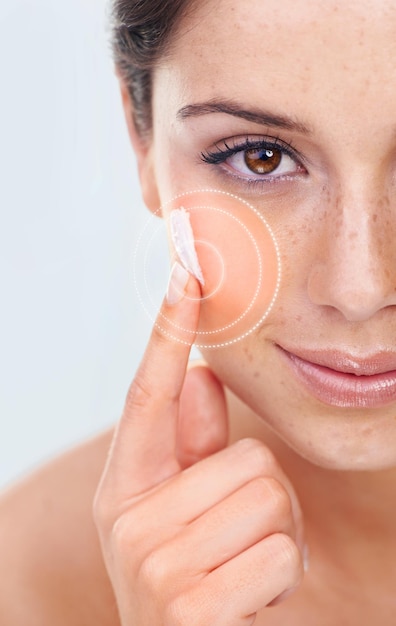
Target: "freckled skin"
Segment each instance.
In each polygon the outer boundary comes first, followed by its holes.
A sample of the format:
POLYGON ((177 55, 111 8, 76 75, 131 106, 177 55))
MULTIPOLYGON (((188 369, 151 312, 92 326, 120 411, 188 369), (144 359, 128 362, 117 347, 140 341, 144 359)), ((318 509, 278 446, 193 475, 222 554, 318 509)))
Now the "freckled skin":
MULTIPOLYGON (((287 341, 298 347, 338 348, 356 355, 396 348, 396 194, 395 105, 396 83, 396 3, 392 0, 303 0, 218 0, 209 3, 201 0, 181 22, 171 53, 154 73, 154 128, 148 144, 130 132, 138 157, 145 200, 153 211, 180 193, 209 188, 232 192, 253 204, 267 220, 276 236, 282 255, 282 287, 271 313, 253 334, 227 348, 202 350, 216 376, 226 385, 230 444, 243 437, 256 438, 269 447, 297 493, 302 508, 311 564, 298 591, 280 605, 259 611, 254 626, 366 626, 395 624, 396 552, 396 404, 377 409, 341 409, 318 401, 300 386, 282 359, 277 345, 287 341), (202 163, 200 154, 220 141, 245 136, 276 139, 293 147, 304 162, 304 177, 293 172, 281 182, 248 186, 227 169, 202 163), (242 107, 259 108, 303 122, 310 130, 309 134, 262 125, 223 115, 210 115, 184 122, 176 117, 181 106, 214 98, 236 100, 242 107)), ((45 626, 116 626, 121 622, 92 519, 92 503, 113 436, 110 431, 52 463, 7 494, 0 503, 0 567, 4 589, 0 599, 2 623, 16 626, 35 623, 45 626), (4 604, 11 609, 10 618, 3 611, 4 604)), ((245 255, 242 232, 202 211, 194 214, 193 230, 218 242, 228 272, 223 290, 202 306, 201 326, 210 327, 245 302, 254 280, 249 249, 245 255)), ((196 247, 207 277, 205 293, 219 281, 218 258, 201 243, 196 247)), ((156 582, 166 586, 174 561, 155 574, 156 582)), ((141 524, 146 499, 168 487, 163 484, 139 501, 138 516, 141 524)), ((227 472, 212 472, 214 485, 234 473, 234 466, 227 472)), ((171 508, 185 505, 184 495, 167 502, 171 508)), ((138 525, 124 526, 141 543, 138 525)), ((165 436, 168 423, 158 422, 158 434, 165 436)), ((123 101, 131 130, 130 102, 123 101)), ((197 490, 207 487, 208 481, 198 480, 197 490)), ((163 527, 163 505, 157 517, 163 527)), ((263 258, 268 241, 261 239, 263 258)), ((238 587, 245 586, 238 569, 238 587)))
POLYGON ((201 287, 202 300, 196 343, 199 347, 207 347, 226 346, 239 340, 260 326, 275 300, 281 272, 281 265, 274 238, 266 223, 257 211, 248 204, 231 195, 206 190, 201 192, 194 192, 177 197, 165 205, 165 210, 168 214, 172 209, 182 206, 188 211, 195 241, 195 248, 204 279, 204 283, 201 287))
MULTIPOLYGON (((154 93, 154 134, 152 154, 168 154, 168 160, 153 159, 152 174, 162 201, 194 188, 218 188, 247 198, 262 213, 275 233, 282 254, 282 284, 277 302, 263 326, 245 340, 253 360, 249 360, 243 344, 203 353, 218 376, 293 447, 316 462, 332 466, 354 466, 355 455, 360 468, 396 464, 396 430, 393 418, 394 406, 371 412, 343 411, 325 406, 305 393, 286 369, 274 346, 284 343, 322 349, 332 347, 361 353, 393 348, 396 329, 394 290, 396 281, 396 234, 394 176, 396 165, 392 129, 395 123, 394 94, 396 90, 396 11, 391 2, 317 3, 310 1, 297 11, 292 1, 270 2, 264 12, 262 2, 254 2, 247 13, 244 3, 219 1, 214 13, 204 4, 181 27, 172 59, 157 71, 154 93), (265 127, 221 114, 203 116, 184 123, 176 121, 178 109, 187 104, 209 101, 213 98, 233 99, 250 107, 262 108, 299 119, 312 130, 308 135, 276 129, 276 135, 307 158, 307 175, 255 192, 226 175, 223 168, 199 164, 198 154, 222 139, 244 135, 262 136, 268 132, 265 127), (348 423, 353 415, 356 430, 348 440, 349 452, 339 453, 338 439, 332 444, 334 426, 348 423), (370 440, 361 434, 373 418, 385 428, 374 430, 370 440), (289 429, 289 415, 298 407, 299 431, 289 429), (254 371, 263 371, 259 386, 255 384, 254 371), (305 433, 309 431, 312 444, 308 451, 305 433), (381 116, 378 115, 378 94, 381 94, 381 116), (271 377, 264 376, 270 362, 271 377), (205 22, 205 30, 196 26, 205 22)), ((244 298, 245 283, 242 279, 231 284, 235 302, 244 298)), ((229 267, 239 263, 237 256, 226 259, 229 267)), ((208 303, 208 324, 212 314, 208 303)), ((237 238, 231 245, 238 248, 237 238)))

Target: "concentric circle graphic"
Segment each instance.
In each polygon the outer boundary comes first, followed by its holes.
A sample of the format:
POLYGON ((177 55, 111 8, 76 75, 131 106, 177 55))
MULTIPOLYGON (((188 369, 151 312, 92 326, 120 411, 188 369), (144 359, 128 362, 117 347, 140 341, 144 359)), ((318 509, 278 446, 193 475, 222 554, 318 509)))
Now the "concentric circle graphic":
POLYGON ((243 199, 223 191, 211 189, 202 189, 181 194, 163 205, 155 213, 151 214, 139 235, 134 252, 133 263, 133 278, 139 301, 149 318, 176 342, 189 343, 189 336, 195 335, 195 344, 197 348, 209 349, 226 347, 242 340, 260 327, 270 312, 278 295, 281 278, 281 262, 279 248, 272 230, 260 212, 243 199), (176 259, 180 262, 171 236, 170 219, 171 211, 180 210, 187 212, 193 235, 193 245, 204 279, 201 288, 199 329, 177 327, 167 318, 165 330, 158 314, 166 288, 170 269, 176 259))

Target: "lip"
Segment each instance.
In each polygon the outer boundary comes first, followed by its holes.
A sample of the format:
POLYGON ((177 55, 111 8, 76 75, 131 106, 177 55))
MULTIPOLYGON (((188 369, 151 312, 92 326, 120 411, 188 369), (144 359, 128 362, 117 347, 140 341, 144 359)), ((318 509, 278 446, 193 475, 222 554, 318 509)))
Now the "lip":
POLYGON ((374 408, 383 406, 396 401, 396 353, 382 351, 364 357, 348 354, 341 351, 323 350, 287 349, 278 344, 277 346, 297 378, 312 395, 326 404, 337 407, 364 408, 374 408))

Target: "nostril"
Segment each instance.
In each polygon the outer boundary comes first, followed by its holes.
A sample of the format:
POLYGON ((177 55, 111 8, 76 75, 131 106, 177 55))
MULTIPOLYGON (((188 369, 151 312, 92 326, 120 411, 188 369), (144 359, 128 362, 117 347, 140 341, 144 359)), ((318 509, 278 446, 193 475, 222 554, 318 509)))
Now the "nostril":
POLYGON ((333 264, 318 263, 311 271, 307 284, 308 296, 312 303, 319 306, 328 306, 339 311, 346 320, 352 322, 360 322, 369 319, 379 311, 389 306, 396 304, 396 291, 394 287, 394 281, 385 278, 385 273, 376 272, 371 269, 366 271, 363 265, 360 269, 355 264, 349 263, 340 260, 333 264))

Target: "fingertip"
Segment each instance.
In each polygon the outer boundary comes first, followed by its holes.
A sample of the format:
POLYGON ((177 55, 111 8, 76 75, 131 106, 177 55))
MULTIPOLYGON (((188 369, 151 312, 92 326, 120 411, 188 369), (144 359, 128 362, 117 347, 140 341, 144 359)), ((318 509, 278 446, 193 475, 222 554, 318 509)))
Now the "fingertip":
POLYGON ((199 321, 201 295, 199 282, 176 260, 171 269, 166 293, 154 324, 148 350, 151 354, 151 346, 156 350, 160 345, 164 345, 167 351, 172 344, 180 351, 182 346, 186 346, 190 349, 195 340, 199 321))
POLYGON ((299 586, 300 585, 296 586, 293 586, 293 587, 286 590, 279 595, 267 605, 268 608, 277 606, 286 600, 296 592, 299 586))
POLYGON ((185 295, 186 289, 190 276, 190 275, 187 271, 181 264, 176 261, 173 265, 171 269, 166 295, 166 301, 169 306, 173 306, 182 300, 185 295))
POLYGON ((189 362, 184 386, 181 398, 186 401, 191 401, 194 405, 194 409, 200 409, 201 412, 216 412, 221 411, 222 413, 226 411, 226 399, 224 389, 222 384, 217 377, 204 360, 194 360, 189 362))
POLYGON ((178 458, 182 466, 186 467, 226 447, 228 440, 228 423, 226 401, 223 386, 205 362, 199 361, 190 363, 185 380, 180 400, 180 405, 178 431, 178 458))

